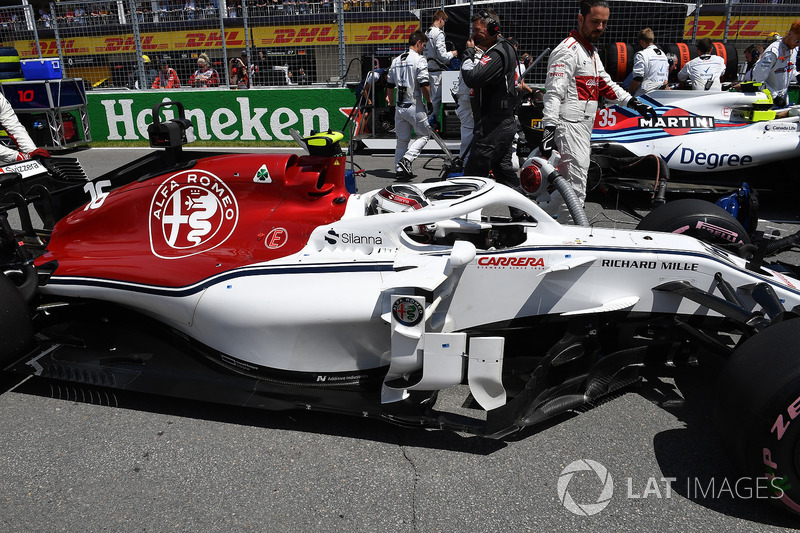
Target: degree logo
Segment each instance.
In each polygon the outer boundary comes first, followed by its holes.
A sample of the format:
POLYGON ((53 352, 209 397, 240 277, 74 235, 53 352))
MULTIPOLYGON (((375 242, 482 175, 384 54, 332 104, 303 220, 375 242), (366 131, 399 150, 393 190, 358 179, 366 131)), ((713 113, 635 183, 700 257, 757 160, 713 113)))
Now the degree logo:
POLYGON ((165 179, 156 191, 151 202, 149 214, 149 225, 151 248, 152 254, 164 259, 175 259, 187 257, 209 251, 224 243, 235 230, 238 220, 238 204, 234 195, 228 186, 217 176, 202 170, 193 170, 179 173, 165 179))

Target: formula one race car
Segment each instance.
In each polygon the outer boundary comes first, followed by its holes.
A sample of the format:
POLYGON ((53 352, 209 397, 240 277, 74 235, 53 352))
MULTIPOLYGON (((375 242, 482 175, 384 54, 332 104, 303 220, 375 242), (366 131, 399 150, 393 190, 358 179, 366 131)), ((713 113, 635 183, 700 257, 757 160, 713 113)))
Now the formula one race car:
POLYGON ((642 96, 642 100, 653 106, 659 115, 657 120, 646 119, 623 107, 614 105, 599 110, 592 133, 592 159, 597 164, 594 184, 602 183, 621 190, 654 190, 654 181, 668 180, 668 190, 676 192, 728 192, 734 190, 745 180, 757 189, 796 187, 796 168, 788 172, 764 166, 797 158, 800 145, 800 119, 795 110, 785 110, 776 114, 768 91, 759 91, 760 84, 742 84, 742 92, 712 92, 677 90, 654 91, 642 96))
MULTIPOLYGON (((720 379, 721 400, 717 413, 725 443, 744 472, 770 479, 773 492, 789 509, 800 511, 800 424, 793 423, 800 405, 800 367, 794 354, 800 321, 800 282, 796 268, 768 263, 757 253, 747 258, 683 234, 559 225, 528 198, 487 178, 464 177, 423 184, 399 184, 356 195, 348 184, 336 133, 304 138, 309 154, 183 154, 191 124, 181 117, 162 123, 158 114, 166 103, 154 108, 150 145, 166 148, 88 181, 72 160, 41 160, 8 167, 0 180, 3 319, 0 323, 0 369, 45 380, 270 409, 311 409, 369 417, 413 427, 448 429, 499 439, 638 381, 641 372, 696 366, 712 355, 729 360, 720 379)), ((544 164, 525 178, 529 186, 559 178, 544 164)), ((701 224, 715 226, 716 211, 701 224)))

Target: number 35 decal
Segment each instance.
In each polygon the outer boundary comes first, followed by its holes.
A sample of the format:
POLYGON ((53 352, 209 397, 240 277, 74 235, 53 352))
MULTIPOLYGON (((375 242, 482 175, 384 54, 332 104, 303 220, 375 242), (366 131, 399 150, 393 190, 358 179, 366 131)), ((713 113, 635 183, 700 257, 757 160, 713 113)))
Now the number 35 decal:
POLYGON ((98 182, 93 182, 87 183, 84 187, 84 191, 90 194, 91 200, 83 210, 98 209, 102 205, 109 193, 102 189, 112 186, 110 180, 103 180, 98 182))
POLYGON ((597 125, 602 128, 608 127, 612 127, 616 124, 617 120, 616 114, 614 110, 610 108, 603 108, 598 111, 599 116, 597 121, 597 125))

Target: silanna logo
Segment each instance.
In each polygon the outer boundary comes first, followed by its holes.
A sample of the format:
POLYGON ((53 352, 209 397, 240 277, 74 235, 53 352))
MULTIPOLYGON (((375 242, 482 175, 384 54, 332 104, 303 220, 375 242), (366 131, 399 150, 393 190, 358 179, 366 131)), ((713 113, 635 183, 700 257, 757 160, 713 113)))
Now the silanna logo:
POLYGON ((209 251, 223 244, 235 230, 238 220, 238 204, 231 190, 221 179, 210 173, 200 170, 193 170, 179 173, 167 178, 158 188, 152 199, 149 218, 151 249, 155 256, 166 259, 175 259, 187 257, 209 251))
POLYGON ((358 244, 381 245, 383 244, 381 236, 377 235, 361 235, 347 232, 337 233, 334 229, 330 229, 324 237, 326 242, 330 245, 335 246, 338 244, 358 244))

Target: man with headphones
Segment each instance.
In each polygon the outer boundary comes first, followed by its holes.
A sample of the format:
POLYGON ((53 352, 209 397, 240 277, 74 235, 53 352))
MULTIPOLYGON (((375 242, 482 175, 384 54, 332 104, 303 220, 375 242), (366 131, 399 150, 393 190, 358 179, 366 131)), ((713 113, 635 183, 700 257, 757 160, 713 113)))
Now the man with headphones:
POLYGON ((472 17, 472 39, 475 46, 464 51, 461 72, 464 83, 473 90, 471 100, 474 122, 473 139, 469 158, 464 170, 465 175, 478 176, 488 176, 491 169, 495 180, 511 187, 519 188, 519 180, 513 168, 510 148, 516 132, 515 115, 516 96, 515 77, 517 59, 515 49, 501 34, 498 17, 493 11, 482 11, 472 17))
MULTIPOLYGON (((744 53, 746 61, 744 68, 744 72, 740 77, 740 81, 753 81, 753 70, 763 50, 763 46, 756 44, 750 44, 745 48, 744 53)), ((739 88, 738 83, 735 88, 739 88)))
MULTIPOLYGON (((626 105, 637 113, 653 120, 658 119, 655 110, 631 95, 611 80, 600 59, 594 43, 598 42, 604 31, 610 15, 609 4, 604 0, 581 0, 578 21, 578 29, 571 32, 569 36, 554 49, 549 58, 542 124, 544 128, 539 154, 549 159, 554 149, 560 152, 559 172, 571 185, 581 203, 585 200, 587 176, 591 155, 590 140, 600 97, 626 105)), ((559 211, 559 222, 569 221, 570 214, 563 201, 559 211)))

